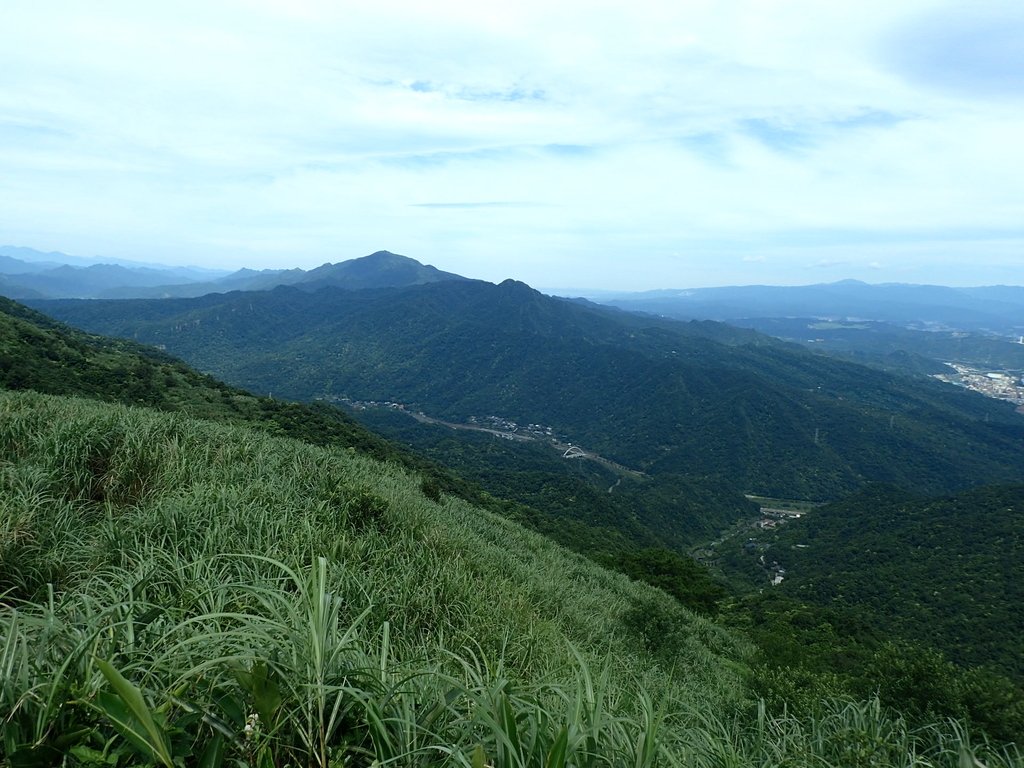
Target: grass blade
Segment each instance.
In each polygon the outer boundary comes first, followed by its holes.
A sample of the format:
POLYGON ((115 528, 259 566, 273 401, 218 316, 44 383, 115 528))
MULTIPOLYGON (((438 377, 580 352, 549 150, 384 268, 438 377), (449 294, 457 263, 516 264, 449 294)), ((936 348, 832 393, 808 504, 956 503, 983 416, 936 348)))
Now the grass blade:
POLYGON ((97 707, 132 744, 143 751, 147 756, 158 761, 167 768, 174 768, 166 732, 155 720, 140 690, 108 662, 97 658, 96 663, 101 672, 114 690, 113 694, 101 692, 97 697, 97 707))

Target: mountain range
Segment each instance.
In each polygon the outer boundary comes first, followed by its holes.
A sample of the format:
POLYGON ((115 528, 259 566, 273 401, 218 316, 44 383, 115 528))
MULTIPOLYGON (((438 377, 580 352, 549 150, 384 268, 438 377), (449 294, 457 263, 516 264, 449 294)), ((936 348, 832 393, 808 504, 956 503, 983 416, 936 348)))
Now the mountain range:
POLYGON ((281 285, 296 285, 309 290, 328 285, 357 289, 412 285, 464 278, 386 251, 377 252, 365 258, 323 265, 314 269, 260 270, 242 269, 231 273, 195 268, 165 267, 121 260, 116 263, 98 262, 55 252, 43 253, 30 249, 5 246, 0 249, 0 294, 14 299, 59 298, 153 298, 190 297, 241 290, 265 290, 281 285))
MULTIPOLYGON (((559 493, 581 495, 578 503, 565 510, 549 504, 533 507, 511 501, 515 493, 493 496, 483 490, 490 477, 464 477, 408 448, 408 440, 389 441, 362 426, 340 409, 321 403, 303 404, 256 396, 198 373, 164 352, 128 341, 107 338, 77 331, 16 302, 0 297, 0 389, 36 391, 49 394, 70 395, 173 412, 181 415, 254 428, 317 445, 341 446, 422 476, 425 493, 436 499, 447 494, 521 523, 638 580, 657 578, 663 587, 665 579, 645 570, 635 549, 661 546, 660 567, 668 560, 677 579, 669 590, 676 598, 707 611, 707 596, 722 592, 694 562, 664 550, 666 544, 680 545, 679 538, 653 534, 661 508, 637 514, 625 488, 609 506, 607 492, 591 493, 585 483, 577 482, 559 493), (634 516, 648 524, 618 518, 634 516)), ((694 483, 675 490, 670 520, 677 528, 688 515, 719 527, 752 510, 744 498, 731 498, 732 507, 719 508, 717 516, 703 509, 696 511, 707 490, 694 483)), ((505 474, 537 477, 537 466, 504 467, 505 474)), ((541 468, 556 485, 572 480, 541 461, 541 468)), ((570 462, 559 462, 558 470, 568 469, 570 462)), ((533 498, 521 495, 521 501, 528 504, 533 498)))
POLYGON ((678 322, 548 297, 515 280, 496 285, 480 281, 451 279, 405 287, 346 290, 333 286, 302 290, 296 286, 191 299, 33 302, 35 307, 86 330, 159 345, 205 371, 255 391, 298 400, 391 401, 451 422, 493 416, 522 424, 544 424, 564 439, 639 473, 726 482, 737 492, 814 499, 836 498, 872 480, 925 492, 942 492, 984 483, 1020 481, 1024 421, 1010 406, 927 379, 911 380, 808 352, 755 332, 711 322, 678 322))
POLYGON ((345 756, 358 765, 374 762, 411 765, 470 764, 469 755, 530 753, 568 756, 543 765, 565 767, 607 753, 608 762, 655 737, 662 706, 686 706, 723 717, 745 708, 748 647, 736 634, 686 610, 665 592, 613 573, 450 493, 409 465, 371 457, 360 440, 361 429, 335 410, 270 401, 220 384, 153 350, 75 332, 6 299, 0 302, 0 658, 0 763, 15 766, 92 765, 329 765, 345 756), (572 713, 571 693, 582 679, 595 682, 600 717, 572 713), (498 711, 515 733, 532 731, 529 747, 484 734, 498 711), (649 698, 651 718, 637 717, 635 702, 649 698))
POLYGON ((841 320, 871 320, 889 322, 925 330, 974 330, 1013 336, 1024 334, 1024 286, 953 287, 903 284, 870 284, 854 280, 844 280, 835 283, 800 286, 744 286, 652 291, 625 294, 605 293, 598 298, 602 303, 628 310, 651 313, 679 319, 707 319, 729 321, 757 318, 823 318, 841 320))
MULTIPOLYGON (((923 330, 978 331, 1020 338, 1024 333, 1024 288, 1013 286, 990 286, 959 288, 926 285, 888 284, 872 285, 851 279, 833 283, 802 286, 738 286, 692 289, 665 289, 633 293, 600 292, 589 296, 604 305, 683 320, 702 319, 749 322, 769 318, 803 318, 883 322, 923 330)), ((329 284, 351 289, 390 287, 464 278, 383 250, 367 257, 322 265, 314 269, 242 269, 230 272, 193 267, 176 267, 122 259, 81 257, 14 246, 0 246, 0 294, 12 298, 180 298, 242 290, 268 290, 281 285, 301 285, 310 289, 329 284)))
MULTIPOLYGON (((513 280, 498 285, 442 274, 390 254, 375 254, 289 287, 163 300, 35 301, 34 305, 89 329, 138 339, 117 341, 77 332, 13 302, 0 303, 0 387, 83 395, 178 412, 170 429, 180 431, 194 416, 375 456, 413 473, 413 494, 448 507, 459 498, 528 525, 599 562, 659 587, 683 604, 746 632, 757 648, 756 660, 734 658, 769 711, 810 712, 830 695, 878 696, 916 723, 961 717, 999 740, 1016 741, 1024 728, 1024 700, 1013 639, 1019 562, 1022 418, 1007 405, 922 377, 896 375, 819 354, 753 330, 710 321, 684 322, 547 296, 513 280), (758 506, 742 496, 749 493, 834 501, 760 539, 752 553, 740 545, 758 506), (766 593, 763 579, 733 594, 683 553, 712 537, 719 541, 719 566, 734 590, 742 580, 728 568, 753 569, 758 552, 787 568, 784 582, 766 593), (167 355, 172 352, 276 397, 259 397, 197 373, 167 355), (371 434, 329 403, 344 406, 396 443, 371 434), (580 460, 562 458, 566 444, 584 453, 580 460)), ((94 425, 76 433, 76 416, 61 416, 76 441, 94 440, 77 493, 104 503, 164 516, 185 507, 148 494, 165 451, 135 460, 159 426, 115 426, 152 417, 96 414, 94 425), (137 461, 139 480, 115 462, 137 461)), ((657 659, 679 664, 679 640, 692 624, 651 597, 630 597, 621 630, 657 659)), ((286 502, 354 525, 359 532, 376 531, 394 483, 362 476, 360 496, 332 512, 336 497, 286 502)), ((50 545, 21 546, 17 537, 5 543, 0 579, 22 591, 49 578, 73 581, 36 557, 50 545)), ((924 351, 921 333, 941 351, 970 337, 857 322, 876 334, 879 355, 907 334, 924 351)), ((775 321, 797 337, 802 327, 843 341, 849 322, 775 321)), ((5 401, 8 415, 50 413, 52 403, 5 401)), ((226 432, 204 457, 254 439, 226 432)), ((258 461, 267 473, 281 460, 295 474, 294 459, 276 459, 269 448, 258 461)), ((278 476, 245 498, 267 499, 270 487, 292 487, 278 476)), ((424 603, 413 597, 397 616, 412 622, 424 603)), ((11 454, 19 462, 26 445, 22 436, 11 454)), ((164 530, 178 531, 178 522, 162 517, 164 530)), ((420 576, 432 591, 451 589, 420 576)), ((216 519, 242 508, 236 499, 216 519)))

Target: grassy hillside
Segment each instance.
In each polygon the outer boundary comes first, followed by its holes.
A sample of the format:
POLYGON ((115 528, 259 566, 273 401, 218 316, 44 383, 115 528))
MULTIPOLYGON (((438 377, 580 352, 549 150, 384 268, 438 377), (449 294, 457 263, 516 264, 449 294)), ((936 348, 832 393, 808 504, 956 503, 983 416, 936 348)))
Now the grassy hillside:
MULTIPOLYGON (((480 490, 443 468, 368 430, 338 409, 320 404, 301 404, 257 396, 195 371, 177 359, 155 349, 131 342, 83 333, 16 302, 0 297, 0 388, 15 390, 29 389, 48 394, 77 395, 113 402, 145 406, 260 429, 272 434, 291 437, 315 444, 352 448, 380 460, 393 462, 423 474, 430 489, 479 500, 480 490)), ((517 514, 511 507, 506 513, 517 514)))
MULTIPOLYGON (((192 666, 227 653, 234 664, 281 663, 280 672, 308 676, 278 683, 298 688, 310 682, 311 669, 283 668, 287 664, 315 665, 326 659, 286 659, 302 645, 309 654, 331 652, 348 667, 348 631, 390 658, 426 661, 453 675, 460 670, 443 654, 446 648, 478 656, 481 665, 503 663, 510 681, 541 680, 575 663, 569 640, 593 660, 607 655, 624 661, 615 672, 616 686, 635 674, 652 693, 683 692, 719 706, 740 700, 739 680, 729 667, 743 658, 742 645, 707 622, 688 615, 654 590, 639 588, 511 524, 448 498, 436 504, 422 496, 418 480, 348 451, 329 451, 244 430, 124 408, 24 394, 0 398, 5 515, 1 583, 8 609, 25 599, 47 614, 54 600, 53 647, 11 648, 13 664, 26 661, 22 653, 73 649, 59 644, 87 640, 77 661, 89 668, 99 656, 130 672, 138 665, 159 679, 158 664, 186 677, 192 666), (666 636, 648 636, 638 605, 648 605, 669 621, 666 636), (647 653, 646 670, 630 662, 647 647, 671 653, 672 674, 647 653), (87 641, 92 629, 110 623, 114 631, 97 645, 87 641), (689 675, 701 682, 691 690, 681 682, 689 675), (260 630, 265 648, 247 634, 260 630), (564 600, 566 587, 577 597, 564 600)), ((8 611, 8 629, 45 643, 28 607, 24 619, 8 611)), ((165 689, 148 680, 155 693, 170 694, 178 680, 168 677, 165 689)), ((197 686, 213 685, 208 674, 195 670, 197 686)))
POLYGON ((742 683, 749 649, 735 636, 681 608, 663 593, 608 572, 517 526, 450 497, 426 498, 419 478, 351 451, 325 449, 251 430, 142 409, 29 393, 1 392, 0 397, 0 697, 0 758, 12 765, 381 765, 423 766, 716 765, 970 765, 974 754, 990 766, 1021 765, 1021 759, 974 743, 951 723, 913 731, 872 704, 827 703, 818 717, 804 721, 753 707, 742 683))

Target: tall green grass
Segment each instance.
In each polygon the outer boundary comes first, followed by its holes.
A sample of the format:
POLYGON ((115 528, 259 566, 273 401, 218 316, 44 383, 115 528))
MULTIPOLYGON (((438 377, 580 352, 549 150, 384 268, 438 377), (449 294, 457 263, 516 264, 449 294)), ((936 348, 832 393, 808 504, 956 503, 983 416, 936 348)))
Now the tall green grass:
POLYGON ((823 716, 805 720, 770 715, 750 701, 743 684, 749 650, 744 640, 681 608, 664 594, 601 569, 504 520, 445 496, 436 502, 422 496, 420 479, 348 451, 334 451, 171 415, 27 393, 0 393, 0 744, 7 765, 155 765, 354 766, 358 765, 565 766, 974 765, 1021 765, 1021 758, 975 743, 953 722, 915 732, 871 702, 826 703, 823 716))

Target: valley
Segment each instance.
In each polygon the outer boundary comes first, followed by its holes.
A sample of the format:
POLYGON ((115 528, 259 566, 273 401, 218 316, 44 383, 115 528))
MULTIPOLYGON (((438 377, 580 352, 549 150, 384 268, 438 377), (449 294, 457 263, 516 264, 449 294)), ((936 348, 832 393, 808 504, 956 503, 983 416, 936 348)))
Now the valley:
POLYGON ((735 575, 734 568, 727 567, 723 571, 723 556, 741 549, 744 554, 756 558, 762 577, 760 585, 755 582, 751 585, 762 589, 765 585, 778 586, 784 579, 786 571, 775 559, 766 559, 773 533, 785 525, 805 518, 824 504, 822 502, 747 496, 748 499, 758 505, 756 514, 739 520, 714 539, 691 549, 690 554, 694 559, 719 573, 735 575))
POLYGON ((1018 407, 1018 412, 1024 413, 1024 370, 996 370, 980 368, 957 362, 951 362, 947 365, 952 369, 952 373, 933 374, 936 379, 961 386, 989 397, 1010 402, 1018 407))
POLYGON ((452 422, 428 415, 419 410, 414 410, 403 403, 368 401, 355 401, 348 398, 334 398, 322 397, 316 399, 340 404, 357 413, 371 409, 387 409, 406 414, 420 423, 443 426, 455 430, 465 430, 486 433, 500 439, 516 441, 535 441, 549 445, 566 460, 582 459, 595 462, 617 473, 637 478, 646 477, 643 472, 625 467, 592 451, 570 442, 564 437, 555 435, 551 426, 530 423, 520 427, 516 422, 499 416, 478 417, 473 415, 468 416, 465 422, 452 422))

